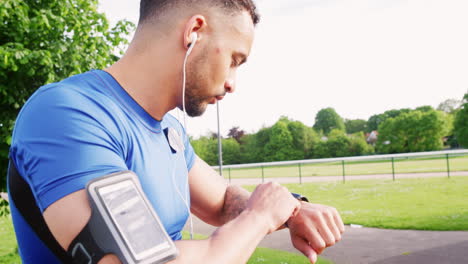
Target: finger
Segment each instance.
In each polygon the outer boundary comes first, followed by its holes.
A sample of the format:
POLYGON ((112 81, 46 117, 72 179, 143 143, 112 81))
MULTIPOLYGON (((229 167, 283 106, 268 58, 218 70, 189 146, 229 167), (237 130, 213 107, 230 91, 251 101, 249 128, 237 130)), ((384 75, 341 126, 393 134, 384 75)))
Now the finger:
POLYGON ((295 236, 293 237, 292 238, 292 243, 296 249, 297 249, 301 252, 309 259, 311 263, 315 263, 317 260, 317 254, 313 249, 306 241, 299 237, 295 236))
POLYGON ((327 221, 325 221, 325 218, 322 213, 319 213, 316 217, 316 219, 317 229, 321 236, 325 242, 327 248, 328 247, 333 245, 336 243, 335 238, 328 225, 327 221))
POLYGON ((313 228, 308 230, 310 232, 305 232, 304 234, 310 245, 317 254, 321 254, 325 248, 326 246, 326 244, 320 233, 319 233, 317 229, 313 228))
POLYGON ((326 211, 324 214, 326 222, 327 222, 328 226, 334 237, 336 243, 337 242, 341 240, 341 235, 340 231, 335 222, 335 219, 331 210, 330 211, 326 211))
POLYGON ((338 228, 339 228, 341 234, 343 234, 345 230, 345 227, 341 217, 339 213, 336 208, 333 208, 333 215, 338 228))

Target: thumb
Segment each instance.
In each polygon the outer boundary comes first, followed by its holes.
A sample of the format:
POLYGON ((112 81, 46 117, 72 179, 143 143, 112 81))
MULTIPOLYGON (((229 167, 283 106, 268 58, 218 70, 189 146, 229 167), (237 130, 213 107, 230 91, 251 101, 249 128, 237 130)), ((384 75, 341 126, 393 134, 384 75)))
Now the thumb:
POLYGON ((295 248, 299 250, 302 253, 309 259, 312 264, 316 263, 318 257, 316 252, 313 249, 306 241, 299 237, 295 236, 293 237, 292 238, 292 242, 295 248))

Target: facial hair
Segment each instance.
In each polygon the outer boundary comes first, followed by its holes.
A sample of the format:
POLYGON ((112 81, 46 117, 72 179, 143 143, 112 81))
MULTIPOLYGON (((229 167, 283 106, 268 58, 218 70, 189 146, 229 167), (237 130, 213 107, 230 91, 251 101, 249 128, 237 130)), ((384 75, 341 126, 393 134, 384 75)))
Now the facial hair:
MULTIPOLYGON (((203 95, 203 86, 204 82, 207 78, 198 70, 196 66, 199 65, 202 70, 202 65, 206 65, 206 56, 202 55, 197 56, 199 57, 194 57, 190 63, 187 63, 187 72, 185 98, 185 108, 187 114, 192 117, 201 116, 205 111, 207 107, 207 100, 211 97, 209 96, 203 95)), ((204 51, 199 54, 206 54, 204 51)))

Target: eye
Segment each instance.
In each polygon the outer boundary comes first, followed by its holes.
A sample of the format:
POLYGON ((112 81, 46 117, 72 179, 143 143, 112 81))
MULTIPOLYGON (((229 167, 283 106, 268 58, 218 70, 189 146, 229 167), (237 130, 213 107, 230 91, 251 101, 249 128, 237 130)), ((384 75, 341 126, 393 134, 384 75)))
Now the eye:
POLYGON ((234 58, 232 58, 231 63, 231 67, 237 67, 239 65, 238 61, 234 58))

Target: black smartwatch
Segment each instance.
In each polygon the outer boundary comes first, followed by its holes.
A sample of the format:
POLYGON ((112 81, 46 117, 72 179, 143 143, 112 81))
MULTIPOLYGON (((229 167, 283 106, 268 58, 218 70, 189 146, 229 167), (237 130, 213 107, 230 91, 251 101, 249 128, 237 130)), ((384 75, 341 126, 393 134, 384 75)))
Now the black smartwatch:
POLYGON ((300 194, 295 193, 291 193, 293 197, 300 201, 309 202, 308 198, 304 196, 303 196, 300 194))

